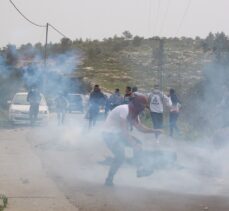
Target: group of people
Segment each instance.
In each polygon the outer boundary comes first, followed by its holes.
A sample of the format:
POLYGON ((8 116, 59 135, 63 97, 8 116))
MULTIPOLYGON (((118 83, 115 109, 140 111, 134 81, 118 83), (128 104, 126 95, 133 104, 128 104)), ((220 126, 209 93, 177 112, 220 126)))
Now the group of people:
MULTIPOLYGON (((153 91, 147 95, 148 104, 154 129, 163 129, 163 115, 165 106, 169 108, 169 130, 170 128, 169 134, 171 137, 174 135, 174 131, 178 132, 178 128, 176 123, 179 115, 181 104, 176 94, 174 89, 170 89, 168 96, 161 92, 158 85, 155 85, 153 91)), ((138 91, 137 87, 133 87, 127 86, 125 90, 125 94, 123 96, 120 92, 120 88, 116 88, 113 94, 109 98, 101 91, 100 87, 97 83, 94 88, 90 94, 89 98, 87 115, 89 120, 89 127, 95 126, 100 107, 105 107, 105 117, 111 111, 119 105, 128 104, 133 96, 133 93, 136 93, 138 91)), ((30 104, 30 118, 31 124, 34 124, 37 118, 39 110, 39 105, 41 100, 41 96, 37 88, 33 88, 28 92, 27 100, 30 104)), ((68 101, 62 92, 59 92, 55 100, 56 111, 57 113, 58 124, 63 124, 68 105, 68 101)), ((156 139, 158 138, 157 132, 155 135, 156 139)))
MULTIPOLYGON (((173 136, 173 130, 177 129, 176 122, 178 115, 180 107, 180 102, 177 97, 174 89, 170 89, 169 96, 167 96, 160 91, 158 85, 155 85, 153 90, 150 94, 146 95, 142 94, 138 92, 136 86, 133 91, 130 87, 126 87, 126 93, 123 99, 125 99, 118 105, 111 103, 111 105, 116 105, 111 107, 111 110, 108 114, 104 124, 103 131, 103 138, 105 143, 110 150, 114 156, 110 165, 108 173, 105 182, 105 186, 113 186, 114 177, 117 172, 122 164, 125 160, 125 147, 131 147, 133 150, 133 159, 137 169, 136 173, 138 177, 147 176, 151 174, 151 170, 144 168, 144 153, 142 147, 142 142, 130 133, 134 127, 139 131, 143 133, 154 133, 157 140, 159 134, 162 132, 163 122, 163 110, 164 104, 170 108, 170 135, 173 136), (154 128, 150 128, 141 123, 139 116, 147 107, 150 111, 154 128)), ((117 95, 117 90, 116 88, 114 95, 111 95, 110 99, 112 103, 115 95, 117 95)), ((119 97, 121 99, 120 94, 119 97)))
MULTIPOLYGON (((132 135, 131 131, 135 128, 143 133, 154 133, 157 140, 160 133, 162 133, 163 123, 163 114, 165 105, 169 110, 170 136, 173 136, 174 130, 178 130, 176 123, 181 105, 174 89, 170 89, 168 96, 166 95, 160 90, 158 85, 155 85, 151 93, 145 94, 139 93, 137 87, 132 88, 128 86, 126 88, 124 97, 120 94, 120 90, 117 88, 113 94, 109 98, 104 94, 102 92, 99 85, 95 85, 93 91, 90 93, 88 105, 89 126, 91 127, 95 125, 100 106, 105 106, 107 109, 107 114, 103 129, 102 136, 105 143, 108 148, 113 153, 114 157, 111 162, 107 176, 105 181, 105 185, 112 186, 114 177, 120 167, 125 160, 125 147, 131 147, 133 150, 133 160, 137 168, 137 177, 148 176, 151 172, 144 168, 142 142, 132 135), (140 115, 145 109, 149 108, 154 128, 148 127, 141 123, 140 115)), ((36 121, 41 99, 40 93, 35 89, 31 89, 28 94, 27 99, 30 104, 30 114, 31 124, 36 121)), ((67 106, 67 100, 61 92, 55 100, 59 123, 63 123, 65 113, 67 106)))
MULTIPOLYGON (((162 129, 163 127, 163 119, 164 107, 167 107, 169 110, 169 135, 172 137, 174 133, 175 129, 178 133, 177 121, 179 114, 181 106, 181 105, 180 101, 177 96, 174 89, 170 89, 168 95, 166 95, 160 90, 158 85, 155 85, 153 90, 152 91, 149 95, 149 105, 152 122, 155 129, 162 129)), ((155 134, 157 140, 159 134, 155 134)))
POLYGON ((109 97, 106 96, 101 90, 99 85, 97 83, 94 87, 93 91, 90 94, 89 99, 87 116, 89 120, 89 128, 90 128, 96 124, 97 116, 98 118, 99 109, 100 107, 104 107, 105 112, 105 116, 107 116, 108 113, 116 107, 123 104, 128 104, 132 95, 132 93, 137 91, 137 87, 134 87, 132 88, 128 86, 126 87, 125 94, 124 96, 121 95, 120 90, 119 88, 116 88, 113 94, 109 97))
MULTIPOLYGON (((164 108, 169 108, 169 135, 173 138, 174 131, 178 132, 177 121, 179 114, 181 106, 180 101, 177 96, 174 89, 170 89, 168 95, 165 94, 160 90, 158 85, 155 85, 153 89, 150 93, 146 95, 148 99, 148 108, 149 108, 152 121, 154 129, 163 129, 163 118, 164 108)), ((133 87, 127 86, 125 90, 125 94, 123 96, 120 92, 120 88, 116 88, 113 94, 108 98, 100 89, 99 85, 95 85, 93 90, 90 95, 89 100, 89 107, 88 111, 89 121, 89 128, 95 125, 98 113, 101 106, 105 107, 105 115, 106 115, 115 108, 120 105, 124 104, 128 104, 133 96, 133 93, 139 92, 138 91, 137 87, 133 87)), ((156 139, 158 139, 158 133, 155 134, 156 139)))

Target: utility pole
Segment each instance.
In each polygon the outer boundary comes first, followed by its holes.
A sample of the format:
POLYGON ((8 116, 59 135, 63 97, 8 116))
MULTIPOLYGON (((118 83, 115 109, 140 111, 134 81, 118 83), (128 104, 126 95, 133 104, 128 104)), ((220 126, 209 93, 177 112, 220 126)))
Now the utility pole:
POLYGON ((48 29, 49 25, 47 22, 46 27, 46 35, 45 39, 44 54, 44 61, 43 76, 43 88, 44 90, 42 91, 46 92, 47 86, 46 88, 47 84, 47 51, 48 35, 48 29))
POLYGON ((163 90, 163 73, 164 57, 164 40, 160 39, 159 40, 159 46, 157 54, 158 66, 158 78, 160 89, 163 90))
POLYGON ((49 25, 47 22, 46 27, 46 35, 45 42, 44 55, 44 67, 46 70, 47 58, 47 49, 48 35, 48 29, 49 25))
MULTIPOLYGON (((163 89, 163 73, 164 57, 164 40, 163 40, 158 37, 156 38, 152 39, 156 41, 157 41, 158 45, 158 46, 154 51, 153 47, 154 48, 152 44, 152 61, 153 61, 153 58, 155 58, 157 62, 156 65, 157 63, 157 78, 158 84, 161 90, 163 89)), ((152 63, 151 61, 151 65, 153 65, 153 62, 152 63)))

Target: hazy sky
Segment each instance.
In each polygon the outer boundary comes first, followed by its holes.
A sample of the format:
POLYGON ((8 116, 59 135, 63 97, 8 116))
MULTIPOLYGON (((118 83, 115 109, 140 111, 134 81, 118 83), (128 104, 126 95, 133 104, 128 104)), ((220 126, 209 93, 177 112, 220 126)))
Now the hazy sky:
MULTIPOLYGON (((52 24, 71 39, 82 38, 100 39, 112 36, 116 34, 121 35, 123 31, 128 30, 134 35, 149 37, 156 35, 163 36, 189 36, 193 37, 197 36, 204 37, 211 31, 214 32, 223 31, 229 35, 229 0, 12 0, 15 4, 26 16, 34 22, 43 25, 48 22, 52 24)), ((40 42, 44 43, 45 37, 45 28, 40 28, 32 25, 21 16, 10 3, 9 0, 0 0, 0 21, 1 31, 0 48, 10 43, 19 45, 23 43, 33 43, 40 42)), ((62 37, 50 28, 49 41, 55 42, 59 41, 62 37)))

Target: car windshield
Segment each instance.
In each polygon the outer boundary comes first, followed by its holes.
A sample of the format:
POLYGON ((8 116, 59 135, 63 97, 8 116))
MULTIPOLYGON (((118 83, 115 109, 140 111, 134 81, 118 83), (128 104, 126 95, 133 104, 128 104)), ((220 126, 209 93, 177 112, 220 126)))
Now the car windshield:
MULTIPOLYGON (((29 105, 29 102, 27 100, 27 94, 16 94, 13 99, 12 104, 19 105, 29 105)), ((46 102, 43 95, 41 95, 41 101, 40 105, 45 106, 46 106, 46 102)))

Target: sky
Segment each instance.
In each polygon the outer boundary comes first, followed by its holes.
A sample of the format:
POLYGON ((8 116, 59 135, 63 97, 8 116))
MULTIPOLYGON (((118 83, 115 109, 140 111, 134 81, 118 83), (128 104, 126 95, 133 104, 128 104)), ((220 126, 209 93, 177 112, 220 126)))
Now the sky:
MULTIPOLYGON (((115 36, 116 35, 120 36, 126 29, 134 35, 142 36, 146 38, 154 36, 179 37, 183 36, 190 37, 197 37, 195 36, 206 37, 210 31, 214 33, 223 31, 229 36, 229 15, 228 11, 229 5, 229 0, 12 0, 21 12, 32 21, 38 24, 44 25, 50 23, 72 40, 78 38, 101 39, 115 36)), ((31 43, 45 42, 45 28, 34 26, 26 20, 18 13, 9 0, 0 0, 0 21, 1 31, 0 48, 10 44, 15 44, 18 46, 22 44, 31 43)), ((48 35, 48 42, 59 42, 62 36, 50 28, 48 35)))

